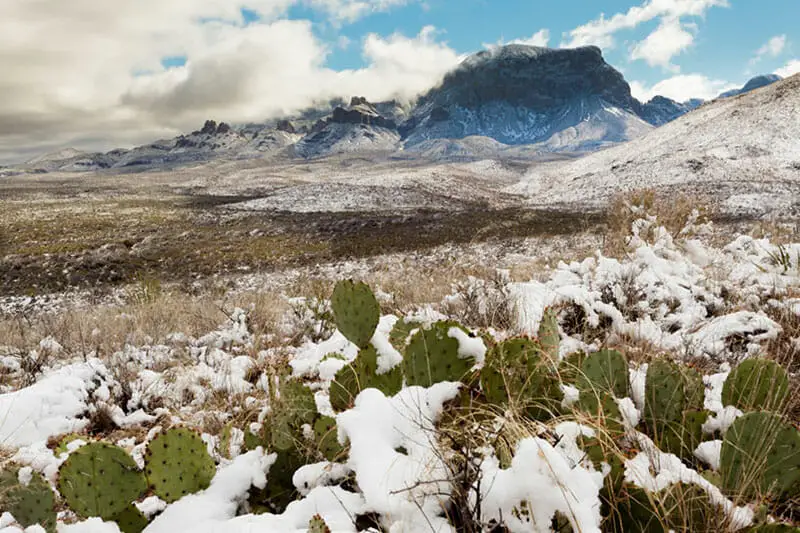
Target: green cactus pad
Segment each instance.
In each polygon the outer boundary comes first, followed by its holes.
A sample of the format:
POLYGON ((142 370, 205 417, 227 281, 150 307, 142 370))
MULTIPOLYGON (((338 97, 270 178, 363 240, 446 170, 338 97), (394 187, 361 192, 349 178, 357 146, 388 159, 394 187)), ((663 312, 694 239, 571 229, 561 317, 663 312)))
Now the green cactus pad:
POLYGON ((308 529, 308 533, 331 533, 331 531, 328 527, 323 519, 320 515, 315 515, 309 522, 308 529))
POLYGON ((361 350, 355 360, 349 365, 344 366, 336 375, 330 387, 330 398, 333 408, 337 411, 342 411, 352 407, 355 397, 363 390, 370 388, 378 389, 386 396, 392 396, 398 393, 402 388, 403 381, 402 368, 398 366, 383 374, 378 374, 377 351, 372 345, 361 350))
POLYGON ((661 450, 678 456, 684 459, 691 459, 696 448, 702 442, 703 436, 702 426, 708 418, 710 412, 704 411, 685 411, 680 421, 659 423, 653 430, 654 440, 661 450))
POLYGON ((122 533, 142 533, 149 523, 148 519, 139 511, 137 507, 132 504, 113 518, 122 533))
POLYGON ((620 435, 625 431, 622 414, 615 399, 612 395, 605 393, 598 394, 592 391, 581 392, 579 400, 573 408, 594 420, 600 427, 604 427, 609 434, 613 436, 620 435))
POLYGON ((346 280, 338 282, 330 299, 336 325, 340 332, 349 340, 361 348, 367 347, 379 323, 380 315, 380 307, 370 287, 362 282, 356 283, 351 280, 346 280))
POLYGON ((69 457, 60 467, 58 479, 58 490, 73 511, 83 518, 98 517, 109 520, 122 511, 133 501, 142 495, 147 487, 145 477, 138 469, 133 459, 121 448, 102 442, 95 442, 82 447, 72 452, 69 457))
POLYGON ((558 319, 556 311, 552 308, 548 306, 544 311, 538 332, 538 338, 542 353, 552 361, 557 362, 559 358, 560 337, 558 319))
POLYGON ((789 380, 786 372, 780 365, 773 361, 762 359, 750 359, 744 361, 731 371, 723 386, 722 396, 723 406, 734 406, 742 411, 761 410, 780 412, 785 405, 789 394, 789 380))
POLYGON ((707 493, 696 484, 676 483, 659 492, 657 496, 658 506, 661 511, 660 515, 665 516, 669 530, 678 531, 710 533, 727 530, 725 526, 727 521, 724 511, 712 503, 707 493))
POLYGON ((336 424, 336 419, 329 417, 320 417, 314 425, 315 441, 319 452, 327 461, 335 461, 342 453, 344 449, 338 440, 336 424))
POLYGON ((610 393, 619 398, 629 396, 629 387, 628 366, 626 360, 620 352, 613 350, 603 350, 589 355, 583 360, 577 386, 582 391, 589 391, 593 390, 599 393, 610 393))
POLYGON ((19 468, 13 467, 0 471, 0 512, 7 511, 11 513, 19 524, 25 528, 38 524, 48 532, 54 532, 56 528, 56 513, 54 509, 54 494, 46 480, 39 473, 34 472, 28 485, 22 485, 18 480, 19 468))
POLYGON ((54 450, 54 455, 58 457, 63 454, 68 453, 68 445, 72 442, 79 440, 86 440, 86 437, 75 433, 71 433, 66 435, 65 435, 59 439, 55 449, 54 450))
POLYGON ((584 352, 580 351, 571 353, 564 358, 558 365, 558 373, 560 378, 564 383, 577 384, 583 363, 587 356, 584 352))
POLYGON ((725 434, 720 457, 720 470, 723 490, 731 496, 751 497, 765 495, 797 497, 797 488, 800 484, 800 433, 779 415, 763 411, 749 413, 737 419, 725 434))
POLYGON ((558 386, 559 382, 552 370, 552 364, 549 359, 543 362, 540 347, 535 341, 524 338, 516 338, 507 340, 493 347, 487 356, 486 363, 480 374, 482 392, 490 404, 505 407, 512 404, 524 411, 533 419, 550 418, 560 402, 563 395, 558 386))
POLYGON ((267 486, 262 489, 251 488, 249 503, 252 510, 257 513, 263 513, 268 512, 278 514, 282 513, 288 504, 295 500, 297 491, 293 483, 293 477, 296 470, 305 465, 307 461, 305 457, 293 450, 288 452, 278 452, 276 460, 271 466, 267 475, 267 486))
POLYGON ((458 340, 447 335, 452 327, 463 329, 458 323, 451 321, 443 321, 435 324, 429 329, 421 330, 414 335, 406 348, 403 364, 403 370, 408 385, 428 387, 440 382, 455 382, 462 381, 469 376, 474 363, 472 359, 461 358, 458 354, 459 344, 458 340))
POLYGON ((168 503, 176 501, 185 495, 195 493, 208 487, 216 472, 214 461, 207 451, 205 444, 197 433, 185 428, 173 428, 157 435, 148 445, 145 457, 145 470, 149 483, 155 494, 168 503))
POLYGON ((295 421, 296 425, 311 424, 316 419, 318 414, 314 392, 302 382, 291 378, 283 383, 280 390, 280 397, 278 401, 278 409, 287 412, 295 421))
POLYGON ((394 325, 390 333, 389 338, 390 342, 395 349, 402 353, 405 349, 407 343, 413 331, 421 327, 421 323, 414 321, 407 321, 401 317, 394 325))
POLYGON ((650 426, 680 421, 687 406, 687 400, 686 389, 687 381, 680 367, 676 364, 663 360, 657 360, 650 364, 647 371, 645 386, 645 400, 644 417, 650 426))

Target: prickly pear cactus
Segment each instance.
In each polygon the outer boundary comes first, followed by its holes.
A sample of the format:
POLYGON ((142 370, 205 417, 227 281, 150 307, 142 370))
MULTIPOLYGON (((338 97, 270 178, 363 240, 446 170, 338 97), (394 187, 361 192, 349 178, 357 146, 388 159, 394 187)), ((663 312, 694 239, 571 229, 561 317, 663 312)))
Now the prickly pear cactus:
POLYGON ((474 360, 460 357, 458 353, 459 343, 457 339, 449 336, 449 331, 453 328, 463 329, 458 323, 451 321, 443 321, 435 324, 429 329, 421 330, 414 335, 406 348, 403 363, 403 370, 408 386, 418 386, 429 387, 437 383, 446 381, 455 382, 461 381, 470 376, 471 369, 474 365, 474 360))
POLYGON ((661 450, 688 460, 692 458, 694 451, 703 439, 703 432, 702 427, 708 418, 710 412, 704 411, 685 411, 680 421, 664 422, 656 425, 651 436, 661 450))
POLYGON ((318 452, 328 461, 335 461, 342 453, 345 449, 339 443, 337 435, 336 420, 330 417, 320 417, 314 425, 315 440, 318 452))
POLYGON ((398 366, 382 374, 378 374, 378 355, 376 350, 372 345, 361 350, 355 360, 349 365, 344 366, 336 375, 330 387, 330 398, 333 408, 338 411, 346 410, 352 406, 356 396, 364 389, 373 388, 380 390, 386 396, 392 396, 398 393, 402 388, 403 381, 402 368, 398 366))
POLYGON ((583 363, 587 356, 584 352, 573 352, 565 357, 558 365, 558 374, 562 382, 574 384, 578 382, 578 377, 581 373, 581 370, 583 363))
POLYGON ((608 434, 614 437, 624 434, 625 428, 622 414, 615 399, 611 394, 605 393, 598 394, 591 391, 585 392, 581 392, 579 400, 575 405, 574 409, 593 420, 596 425, 605 428, 608 434))
POLYGON ((309 522, 308 529, 308 533, 331 533, 331 531, 328 527, 323 519, 320 515, 315 515, 309 522))
POLYGON ((776 362, 763 359, 750 359, 744 361, 731 371, 724 384, 722 394, 723 406, 734 406, 742 411, 761 410, 780 412, 784 407, 789 394, 789 381, 786 371, 776 362))
POLYGON ((716 505, 712 503, 707 493, 696 484, 678 483, 666 487, 656 495, 657 507, 661 510, 659 514, 665 518, 669 530, 705 533, 714 533, 727 530, 725 513, 716 505))
POLYGON ((596 394, 603 393, 609 393, 618 398, 629 396, 629 387, 628 366, 626 360, 620 352, 613 350, 603 350, 589 355, 583 360, 577 386, 582 391, 588 392, 593 390, 596 394))
POLYGON ((232 423, 227 423, 223 428, 219 435, 218 447, 218 451, 219 455, 227 459, 231 459, 231 449, 233 425, 232 423))
POLYGON ((168 503, 176 501, 185 495, 195 493, 208 487, 216 471, 214 461, 208 453, 205 444, 197 433, 185 428, 174 428, 158 434, 148 445, 145 456, 145 470, 147 479, 155 494, 168 503))
POLYGON ((69 457, 60 467, 58 479, 58 490, 73 511, 83 518, 98 517, 109 520, 122 511, 132 502, 141 496, 147 488, 145 477, 138 469, 135 462, 123 449, 104 442, 95 442, 82 447, 72 452, 69 457))
POLYGON ((556 311, 553 308, 549 307, 545 309, 538 331, 538 338, 542 353, 552 361, 557 362, 559 358, 560 337, 558 319, 556 311))
POLYGON ((251 508, 256 514, 267 512, 278 514, 283 512, 288 504, 295 500, 297 491, 293 483, 293 476, 297 469, 307 464, 307 459, 301 455, 295 450, 278 452, 276 460, 269 469, 267 477, 267 485, 262 489, 251 488, 250 496, 248 501, 251 508))
POLYGON ((484 395, 490 404, 506 407, 512 404, 526 412, 533 419, 551 418, 562 397, 550 359, 543 360, 540 347, 536 342, 525 338, 516 338, 507 340, 493 347, 487 356, 486 363, 480 374, 481 386, 484 395))
POLYGON ((132 504, 113 518, 122 533, 142 533, 148 524, 148 519, 139 511, 137 507, 132 504))
POLYGON ((369 286, 362 282, 356 283, 351 280, 346 280, 338 282, 330 299, 336 325, 340 332, 349 340, 361 348, 367 347, 374 333, 380 320, 380 307, 374 295, 369 286))
POLYGON ((420 328, 421 324, 415 321, 408 321, 402 318, 401 317, 394 325, 390 333, 389 338, 390 342, 394 348, 402 353, 405 349, 407 342, 411 336, 412 332, 416 329, 420 328))
POLYGON ((644 417, 650 426, 680 421, 687 406, 686 380, 681 369, 677 364, 662 360, 657 360, 650 364, 647 371, 645 386, 645 400, 644 417))
POLYGON ((54 450, 54 455, 57 457, 65 453, 68 453, 68 448, 69 444, 77 440, 81 440, 87 437, 74 433, 70 433, 60 438, 54 450))
POLYGON ((749 413, 737 419, 725 434, 720 457, 720 470, 723 490, 733 497, 742 496, 747 498, 766 495, 793 498, 799 497, 798 490, 800 486, 800 433, 779 415, 763 411, 749 413))
POLYGON ((38 524, 48 532, 54 532, 56 528, 56 513, 54 509, 54 495, 49 485, 39 473, 34 472, 30 481, 26 486, 18 481, 19 468, 6 468, 0 472, 0 511, 7 511, 11 513, 19 524, 25 528, 38 524))

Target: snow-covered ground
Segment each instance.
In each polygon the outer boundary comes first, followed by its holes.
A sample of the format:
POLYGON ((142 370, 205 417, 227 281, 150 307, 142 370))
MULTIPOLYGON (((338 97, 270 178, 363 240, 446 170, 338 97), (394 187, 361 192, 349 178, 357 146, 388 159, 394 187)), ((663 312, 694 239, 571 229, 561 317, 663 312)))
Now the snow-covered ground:
MULTIPOLYGON (((670 234, 646 217, 634 224, 627 257, 620 260, 594 253, 580 261, 553 263, 533 280, 506 284, 517 319, 508 331, 487 332, 499 340, 513 334, 535 334, 546 306, 555 306, 560 315, 561 356, 577 350, 594 351, 605 345, 646 345, 656 353, 707 360, 713 370, 706 377, 707 431, 724 430, 740 414, 722 405, 721 388, 731 364, 757 354, 783 331, 770 313, 776 310, 800 315, 800 243, 778 246, 768 241, 739 235, 720 247, 710 244, 711 226, 689 225, 679 237, 670 234), (582 314, 585 328, 573 330, 567 317, 582 314)), ((57 457, 47 441, 52 437, 85 430, 99 409, 108 413, 117 427, 130 432, 117 441, 141 466, 146 445, 166 422, 180 422, 203 429, 209 415, 227 421, 238 413, 225 411, 212 401, 215 395, 241 399, 232 409, 255 408, 261 422, 268 419, 270 378, 261 370, 276 359, 275 349, 262 350, 250 330, 246 311, 237 310, 217 329, 194 339, 178 331, 164 344, 127 345, 109 357, 73 356, 54 338, 44 338, 32 353, 0 357, 0 374, 7 384, 0 395, 0 445, 14 462, 38 472, 54 485, 58 467, 82 441, 71 442, 68 452, 57 457), (32 386, 16 387, 27 371, 20 359, 36 359, 46 351, 50 356, 32 386)), ((227 458, 218 435, 208 431, 202 436, 218 463, 218 472, 209 489, 167 505, 152 496, 136 505, 152 519, 146 532, 215 531, 279 533, 306 530, 310 518, 319 513, 333 532, 355 532, 354 516, 370 513, 381 515, 384 526, 393 533, 455 530, 440 513, 453 491, 444 454, 434 437, 437 423, 458 391, 457 383, 441 383, 429 388, 407 387, 391 398, 374 389, 362 391, 353 408, 337 415, 338 439, 351 444, 348 456, 339 462, 310 465, 298 470, 293 478, 302 496, 280 514, 250 515, 244 502, 251 487, 265 487, 276 457, 261 448, 227 458), (354 475, 357 488, 336 481, 354 475)), ((579 531, 600 531, 600 491, 605 473, 586 460, 576 441, 593 430, 566 421, 519 440, 510 468, 501 468, 499 459, 489 450, 479 468, 485 482, 476 497, 484 520, 504 520, 510 531, 549 531, 550 519, 557 510, 579 531), (560 437, 556 443, 545 435, 549 430, 560 437), (519 514, 520 502, 527 502, 527 513, 519 514)), ((638 433, 640 453, 625 461, 625 479, 650 491, 679 481, 699 486, 739 529, 750 524, 757 510, 733 504, 715 486, 674 456, 657 451, 647 437, 638 433)), ((336 371, 357 355, 357 348, 337 331, 330 338, 285 349, 295 376, 304 378, 314 387, 319 412, 331 414, 327 390, 336 371)), ((633 426, 643 412, 646 363, 630 368, 632 397, 619 401, 626 418, 633 426)), ((115 533, 118 525, 96 519, 79 521, 68 511, 60 512, 58 530, 63 533, 115 533)), ((463 303, 464 294, 456 292, 446 299, 450 307, 433 302, 410 313, 424 323, 445 317, 441 312, 463 303)), ((393 351, 387 335, 399 317, 384 316, 372 342, 383 355, 393 351)), ((719 467, 719 440, 703 444, 695 454, 713 470, 719 467)), ((485 351, 484 340, 462 336, 459 351, 479 355, 485 351)), ((10 513, 0 513, 0 533, 19 533, 10 513)), ((259 277, 252 277, 246 284, 258 288, 259 277)))

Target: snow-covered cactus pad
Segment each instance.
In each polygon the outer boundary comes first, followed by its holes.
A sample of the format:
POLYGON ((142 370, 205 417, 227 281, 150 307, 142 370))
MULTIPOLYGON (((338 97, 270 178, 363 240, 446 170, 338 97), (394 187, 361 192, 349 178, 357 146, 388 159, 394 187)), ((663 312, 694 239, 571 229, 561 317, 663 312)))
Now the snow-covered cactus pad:
POLYGON ((359 351, 357 358, 351 364, 344 367, 336 374, 335 379, 331 384, 330 391, 331 404, 335 410, 342 411, 352 407, 355 398, 363 389, 374 388, 379 390, 386 396, 392 396, 396 394, 402 389, 403 379, 402 368, 398 366, 382 374, 378 373, 378 356, 377 351, 372 345, 359 351))
POLYGON ((130 455, 120 448, 104 442, 95 442, 82 447, 72 452, 67 460, 60 467, 58 479, 58 490, 73 511, 83 518, 98 517, 110 520, 143 494, 147 487, 145 478, 130 455))
POLYGON ((451 329, 456 328, 463 329, 457 322, 449 321, 436 322, 430 329, 420 330, 414 335, 406 348, 403 363, 403 371, 408 385, 428 387, 440 382, 457 382, 463 380, 469 373, 474 364, 473 359, 463 358, 459 355, 459 341, 449 334, 451 329))
POLYGON ((589 355, 583 360, 578 378, 578 388, 588 394, 595 393, 595 394, 608 393, 618 398, 622 398, 629 395, 628 365, 624 357, 620 352, 613 350, 603 350, 589 355))
POLYGON ((49 485, 39 473, 34 473, 27 485, 18 482, 19 468, 6 468, 0 472, 0 512, 7 511, 11 513, 19 524, 26 528, 38 524, 49 532, 54 532, 56 528, 56 513, 54 509, 54 495, 49 485))
POLYGON ((542 352, 552 361, 557 362, 559 355, 560 337, 558 319, 556 311, 551 306, 544 310, 543 316, 538 329, 538 337, 542 352))
POLYGON ((731 371, 724 384, 722 394, 722 401, 725 406, 733 406, 743 411, 758 410, 766 410, 780 412, 784 406, 789 394, 789 381, 786 371, 776 362, 764 359, 751 359, 744 361, 731 371))
POLYGON ((337 283, 331 298, 331 303, 336 325, 340 332, 349 340, 361 348, 367 347, 374 333, 380 320, 380 307, 374 295, 369 286, 362 282, 356 283, 351 280, 345 280, 337 283))
POLYGON ((148 520, 137 507, 132 504, 127 507, 127 508, 117 515, 115 516, 113 521, 116 522, 119 528, 122 533, 140 533, 148 526, 148 520))
POLYGON ((780 415, 762 411, 749 413, 737 419, 725 434, 720 457, 720 469, 722 476, 722 487, 729 495, 748 498, 767 495, 791 499, 799 497, 800 481, 800 433, 780 415))
POLYGON ((331 531, 328 527, 323 519, 320 515, 315 515, 309 522, 308 529, 308 533, 331 533, 331 531))
POLYGON ((214 460, 208 453, 205 444, 197 433, 187 428, 174 428, 158 434, 148 445, 145 457, 145 470, 147 479, 155 494, 168 503, 176 501, 185 495, 195 493, 208 487, 216 471, 214 460))

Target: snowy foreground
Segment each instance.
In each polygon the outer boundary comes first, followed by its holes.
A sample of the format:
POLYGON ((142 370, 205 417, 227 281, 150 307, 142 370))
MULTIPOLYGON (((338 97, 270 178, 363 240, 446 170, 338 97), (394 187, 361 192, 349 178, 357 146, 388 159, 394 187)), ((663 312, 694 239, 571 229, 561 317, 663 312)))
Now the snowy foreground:
MULTIPOLYGON (((603 345, 638 345, 679 358, 704 358, 714 370, 705 376, 705 408, 712 413, 703 429, 708 433, 724 432, 742 412, 722 404, 722 385, 732 364, 760 353, 765 344, 781 335, 781 327, 767 312, 776 310, 800 316, 800 243, 781 247, 742 235, 721 248, 708 245, 701 226, 674 237, 648 219, 635 224, 628 258, 622 261, 597 255, 571 264, 561 263, 539 281, 507 284, 516 322, 512 332, 490 331, 497 341, 516 333, 535 335, 548 305, 560 310, 560 356, 577 351, 595 352, 603 345), (578 332, 567 325, 566 315, 580 314, 587 327, 578 332)), ((292 480, 302 496, 281 514, 249 514, 246 504, 249 491, 266 486, 276 455, 260 448, 241 454, 243 434, 237 430, 224 445, 219 435, 202 434, 219 467, 210 488, 168 505, 153 495, 135 505, 152 520, 145 532, 305 532, 312 517, 320 514, 332 532, 355 532, 355 516, 376 513, 390 532, 455 531, 442 513, 453 490, 444 456, 435 437, 436 424, 461 384, 445 382, 427 388, 407 387, 391 398, 372 388, 361 392, 352 409, 335 415, 340 443, 349 443, 349 455, 339 462, 307 465, 296 471, 292 480), (349 476, 357 483, 339 484, 349 476)), ((176 331, 174 345, 129 346, 109 359, 70 360, 54 338, 43 339, 39 351, 62 355, 29 386, 20 390, 0 389, 0 447, 10 450, 10 462, 25 466, 20 471, 21 482, 35 470, 55 486, 59 466, 84 440, 75 440, 58 456, 47 439, 84 430, 97 409, 109 411, 116 425, 131 434, 116 442, 142 467, 144 448, 169 420, 200 428, 207 414, 235 417, 237 413, 214 412, 213 395, 243 395, 243 404, 257 410, 260 422, 270 415, 265 393, 272 386, 268 375, 252 376, 274 357, 270 350, 260 351, 248 329, 245 310, 219 329, 194 340, 176 331), (177 343, 189 348, 177 367, 177 343)), ((607 468, 596 469, 577 442, 594 431, 573 421, 560 421, 519 441, 511 464, 505 468, 490 449, 481 465, 483 484, 469 498, 479 503, 483 522, 503 521, 510 531, 549 531, 555 511, 568 518, 574 531, 600 531, 601 510, 600 493, 607 468), (521 502, 528 502, 525 514, 518 513, 521 502)), ((699 486, 727 516, 732 528, 745 528, 753 522, 756 509, 729 501, 719 489, 675 456, 657 451, 647 436, 631 429, 643 415, 647 364, 631 364, 629 397, 617 402, 641 451, 625 461, 625 480, 653 492, 678 481, 699 486)), ((295 348, 290 361, 294 376, 304 377, 315 391, 320 413, 334 416, 327 391, 334 376, 359 350, 337 331, 329 339, 295 348)), ((398 317, 384 315, 372 340, 380 364, 389 367, 402 357, 388 339, 398 317)), ((117 524, 96 518, 80 522, 69 510, 59 513, 59 533, 119 532, 117 524)), ((721 439, 701 443, 694 455, 712 471, 719 468, 721 439)), ((470 355, 480 365, 487 348, 482 337, 459 336, 459 355, 470 355)), ((406 317, 427 323, 446 318, 430 306, 406 317)), ((18 357, 0 358, 0 370, 11 376, 23 373, 18 357)), ((0 518, 1 533, 23 531, 7 511, 0 518)), ((577 390, 564 389, 564 403, 576 402, 577 390)), ((462 295, 454 293, 449 302, 457 304, 462 295)), ((24 531, 44 531, 36 525, 24 531)))

